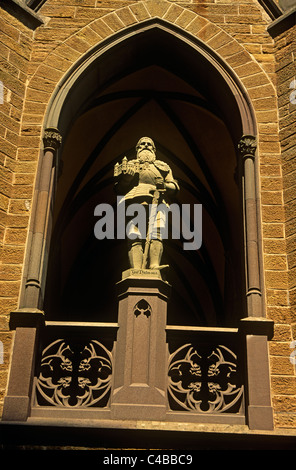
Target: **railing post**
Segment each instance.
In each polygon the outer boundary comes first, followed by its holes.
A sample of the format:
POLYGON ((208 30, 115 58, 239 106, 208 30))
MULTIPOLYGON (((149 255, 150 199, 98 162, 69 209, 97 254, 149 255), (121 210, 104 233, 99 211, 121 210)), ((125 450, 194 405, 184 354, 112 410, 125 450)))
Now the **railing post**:
POLYGON ((111 397, 111 411, 113 419, 131 419, 164 420, 166 413, 167 363, 166 348, 166 336, 165 332, 167 311, 167 303, 170 287, 166 282, 156 278, 137 279, 132 277, 123 280, 118 283, 119 296, 118 331, 114 369, 113 391, 111 397))
POLYGON ((5 421, 26 421, 30 411, 30 403, 35 361, 36 339, 36 328, 17 328, 15 334, 8 388, 4 401, 2 420, 5 421))
POLYGON ((241 334, 245 349, 246 391, 246 413, 247 423, 250 429, 255 430, 273 430, 273 410, 271 402, 269 361, 268 348, 268 340, 271 340, 273 335, 273 321, 266 319, 253 319, 250 317, 241 320, 239 330, 241 334))

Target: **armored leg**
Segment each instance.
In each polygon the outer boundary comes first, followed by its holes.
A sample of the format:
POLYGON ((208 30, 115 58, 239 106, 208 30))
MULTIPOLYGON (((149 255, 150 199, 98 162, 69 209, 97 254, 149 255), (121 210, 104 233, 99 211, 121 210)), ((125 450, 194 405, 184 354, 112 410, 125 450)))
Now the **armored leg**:
POLYGON ((159 268, 163 251, 163 244, 161 240, 151 240, 150 247, 150 254, 149 259, 150 257, 150 269, 155 269, 159 268))
POLYGON ((143 260, 143 250, 142 241, 140 240, 129 241, 129 249, 128 253, 130 265, 131 268, 137 269, 141 269, 143 260))

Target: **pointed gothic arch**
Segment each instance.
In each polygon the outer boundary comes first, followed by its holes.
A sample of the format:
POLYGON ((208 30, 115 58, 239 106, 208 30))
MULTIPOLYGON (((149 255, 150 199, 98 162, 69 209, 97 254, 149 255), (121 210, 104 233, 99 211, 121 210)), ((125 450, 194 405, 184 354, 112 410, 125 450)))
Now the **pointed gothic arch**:
MULTIPOLYGON (((248 424, 253 429, 272 429, 272 411, 270 400, 267 338, 271 338, 271 322, 263 318, 260 231, 256 179, 256 120, 250 100, 240 80, 227 63, 198 37, 160 18, 152 18, 126 27, 97 44, 66 73, 53 93, 44 124, 44 154, 41 158, 35 193, 20 309, 11 316, 11 327, 27 326, 32 328, 17 328, 13 355, 21 354, 24 343, 29 351, 25 358, 24 375, 27 379, 25 387, 21 382, 20 364, 13 364, 4 410, 5 419, 26 420, 28 416, 49 416, 53 408, 39 409, 32 377, 38 378, 37 363, 50 344, 56 344, 56 335, 67 334, 80 349, 84 340, 104 337, 111 345, 108 350, 113 358, 115 341, 115 385, 110 406, 93 410, 95 419, 107 416, 116 419, 116 397, 126 364, 123 350, 127 351, 124 335, 125 329, 113 322, 111 303, 84 304, 76 316, 71 316, 79 298, 85 301, 89 290, 98 295, 95 271, 89 270, 91 261, 96 269, 109 255, 108 245, 96 256, 88 236, 87 223, 92 231, 94 202, 108 201, 111 193, 113 164, 126 152, 132 152, 137 138, 149 132, 154 137, 161 158, 169 162, 179 172, 183 194, 179 202, 202 203, 205 208, 205 228, 209 237, 200 251, 186 256, 175 246, 167 247, 174 278, 175 296, 172 300, 173 311, 167 322, 175 325, 157 324, 161 315, 138 315, 141 321, 149 318, 148 334, 161 341, 160 368, 153 349, 149 366, 157 367, 157 380, 167 384, 166 346, 175 349, 171 357, 184 350, 184 339, 211 347, 225 340, 228 346, 236 350, 231 356, 231 361, 238 355, 237 365, 243 378, 239 381, 239 403, 233 414, 216 414, 209 417, 193 412, 188 421, 248 424), (71 301, 69 312, 64 312, 63 305, 44 303, 44 293, 49 293, 47 299, 61 298, 59 287, 66 278, 71 289, 63 289, 65 302, 71 301), (94 304, 97 309, 92 317, 91 308, 94 304), (44 328, 38 329, 41 317, 44 328), (16 398, 20 406, 15 411, 16 398), (175 326, 180 318, 181 328, 175 326), (104 316, 97 316, 105 308, 104 316)), ((103 271, 103 287, 99 299, 116 300, 112 293, 105 289, 116 281, 115 261, 119 252, 114 249, 114 262, 109 270, 103 271)), ((167 408, 164 385, 162 396, 163 415, 159 419, 183 420, 175 408, 167 408)), ((78 416, 69 409, 58 406, 56 416, 78 416)), ((145 402, 147 416, 151 419, 150 404, 145 402)), ((152 301, 141 294, 138 300, 144 298, 153 309, 152 301)), ((133 418, 138 419, 137 396, 133 418)), ((140 334, 139 339, 135 355, 142 347, 140 334)))
MULTIPOLYGON (((102 285, 103 298, 115 299, 114 293, 104 281, 108 279, 114 287, 119 273, 115 260, 122 259, 122 247, 108 244, 98 253, 93 235, 93 206, 105 197, 111 198, 112 166, 121 154, 132 147, 141 134, 152 133, 162 158, 179 170, 184 195, 178 203, 201 203, 205 209, 203 217, 205 238, 198 253, 189 252, 180 254, 180 247, 168 242, 167 256, 173 272, 172 281, 176 287, 175 311, 170 322, 178 323, 177 313, 181 309, 189 313, 186 322, 190 324, 215 325, 235 325, 243 316, 262 316, 260 257, 257 216, 253 211, 248 221, 252 237, 250 251, 246 241, 246 260, 242 256, 244 248, 244 227, 241 192, 245 190, 242 182, 247 177, 252 208, 256 202, 256 169, 254 148, 243 149, 249 157, 243 162, 237 154, 237 145, 243 135, 251 135, 255 141, 256 123, 252 106, 244 88, 231 68, 209 47, 199 39, 162 19, 155 18, 126 28, 96 46, 80 59, 64 77, 52 97, 45 120, 45 129, 57 129, 64 139, 54 166, 55 177, 47 168, 48 180, 55 211, 44 226, 52 228, 51 236, 46 235, 48 247, 39 240, 40 249, 47 255, 39 258, 42 269, 37 272, 48 273, 41 280, 30 274, 30 262, 36 272, 36 259, 28 262, 28 275, 21 303, 22 308, 30 306, 44 310, 44 293, 50 318, 82 318, 93 320, 95 299, 89 303, 84 300, 97 293, 95 285, 102 285), (77 240, 68 252, 66 262, 61 259, 61 243, 65 253, 77 234, 77 240), (95 262, 91 269, 85 260, 101 259, 100 268, 95 262), (112 250, 115 254, 113 262, 103 257, 112 250), (96 277, 95 271, 107 270, 107 276, 96 277), (84 234, 76 228, 82 224, 89 225, 84 234), (87 143, 81 133, 77 129, 83 129, 87 136, 87 143), (100 122, 100 130, 91 125, 96 122, 100 122), (64 297, 64 302, 57 304, 55 299, 64 297), (248 274, 245 280, 244 264, 245 260, 248 274), (52 244, 48 263, 49 239, 52 244), (245 294, 253 301, 246 303, 245 294), (76 316, 73 310, 80 303, 76 316), (85 310, 92 312, 88 318, 85 310), (208 133, 208 139, 200 138, 208 133), (248 171, 244 175, 244 163, 248 171), (251 270, 252 280, 248 279, 251 270)), ((101 301, 101 308, 106 311, 100 319, 116 318, 116 306, 101 301)))
MULTIPOLYGON (((81 110, 86 108, 94 90, 123 73, 124 69, 140 69, 147 58, 142 51, 149 50, 154 56, 159 53, 162 60, 162 65, 166 65, 176 73, 186 77, 189 83, 193 80, 192 73, 196 80, 196 71, 192 70, 191 56, 198 57, 199 78, 201 87, 210 89, 215 102, 223 109, 227 100, 232 109, 224 110, 224 117, 229 125, 233 137, 237 140, 244 134, 256 134, 256 120, 251 101, 245 88, 237 75, 220 53, 216 53, 214 49, 200 38, 184 29, 159 17, 154 17, 120 29, 93 47, 77 61, 73 65, 62 78, 51 98, 47 111, 44 124, 45 128, 59 128, 60 132, 65 134, 72 120, 81 110), (163 52, 155 49, 155 45, 160 45, 160 40, 165 39, 161 45, 165 48, 168 39, 175 42, 177 54, 182 43, 184 58, 183 65, 187 69, 179 72, 173 64, 164 63, 170 59, 163 52), (238 119, 238 125, 231 117, 234 110, 238 119), (110 59, 110 51, 117 60, 110 59), (147 50, 149 39, 152 43, 147 50)), ((221 31, 216 25, 216 35, 221 31)), ((238 53, 245 50, 239 46, 238 53)), ((203 19, 205 25, 211 23, 203 19)), ((198 63, 195 59, 193 64, 198 63)), ((154 58, 148 57, 150 61, 154 58)))

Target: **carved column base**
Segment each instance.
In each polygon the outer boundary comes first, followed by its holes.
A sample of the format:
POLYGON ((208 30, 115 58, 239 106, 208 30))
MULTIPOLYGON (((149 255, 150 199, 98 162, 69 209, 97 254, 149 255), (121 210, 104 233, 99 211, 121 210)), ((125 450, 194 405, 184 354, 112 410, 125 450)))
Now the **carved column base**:
POLYGON ((167 362, 165 330, 166 326, 167 304, 170 286, 160 279, 148 275, 139 279, 132 277, 127 277, 118 283, 119 297, 118 323, 119 327, 114 368, 114 382, 111 400, 111 411, 113 419, 132 419, 161 420, 165 418, 166 410, 166 372, 167 362))

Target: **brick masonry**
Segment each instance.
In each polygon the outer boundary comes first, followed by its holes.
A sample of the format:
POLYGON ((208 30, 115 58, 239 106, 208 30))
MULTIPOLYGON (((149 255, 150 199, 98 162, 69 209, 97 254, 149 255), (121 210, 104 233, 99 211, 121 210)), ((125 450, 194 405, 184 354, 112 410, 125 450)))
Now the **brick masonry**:
POLYGON ((279 123, 279 133, 281 148, 283 199, 285 211, 285 230, 287 274, 288 291, 284 299, 274 307, 269 307, 270 312, 274 311, 277 319, 277 334, 271 345, 272 363, 272 388, 273 386, 276 425, 291 427, 296 427, 296 388, 295 365, 288 364, 286 360, 294 349, 290 347, 292 340, 296 340, 296 325, 295 294, 296 290, 295 275, 295 252, 296 248, 295 221, 295 161, 296 143, 295 139, 296 107, 295 93, 292 91, 296 89, 295 75, 296 71, 295 55, 296 47, 296 25, 287 32, 276 37, 275 46, 279 123))
POLYGON ((296 229, 294 210, 296 197, 295 172, 295 128, 296 106, 290 102, 290 84, 295 77, 295 28, 273 40, 267 31, 271 19, 256 0, 176 1, 157 0, 137 1, 115 0, 48 0, 39 11, 44 20, 44 25, 32 31, 2 9, 0 17, 0 54, 1 80, 4 85, 4 98, 0 108, 0 241, 1 245, 0 272, 0 338, 4 345, 4 363, 0 367, 0 405, 5 392, 13 335, 8 326, 9 313, 17 307, 34 184, 41 141, 44 117, 51 95, 64 74, 78 58, 104 39, 128 26, 152 17, 159 17, 184 29, 210 46, 232 68, 246 88, 255 110, 258 127, 259 183, 260 188, 266 307, 267 316, 275 321, 275 335, 270 345, 270 361, 275 422, 276 427, 296 428, 296 384, 295 367, 289 360, 291 352, 290 343, 296 336, 296 251, 295 247, 296 229))

